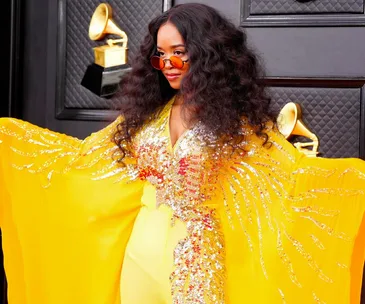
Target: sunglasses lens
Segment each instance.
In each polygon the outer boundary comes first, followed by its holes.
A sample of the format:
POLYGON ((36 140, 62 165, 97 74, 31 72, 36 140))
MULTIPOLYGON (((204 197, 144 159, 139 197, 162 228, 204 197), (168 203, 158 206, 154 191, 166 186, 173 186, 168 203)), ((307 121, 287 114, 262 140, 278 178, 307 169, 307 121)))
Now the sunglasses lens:
MULTIPOLYGON (((162 59, 158 56, 152 56, 150 60, 152 67, 158 70, 162 70, 165 66, 165 63, 163 59, 162 59)), ((184 64, 184 63, 181 58, 175 56, 171 56, 169 60, 171 65, 176 68, 180 69, 183 68, 184 64)))
POLYGON ((170 59, 171 65, 176 68, 181 69, 184 65, 184 63, 181 58, 175 56, 171 56, 170 59))
POLYGON ((163 69, 165 64, 164 65, 164 61, 161 58, 157 56, 153 56, 153 58, 152 56, 150 60, 152 67, 153 67, 158 70, 159 70, 163 69))

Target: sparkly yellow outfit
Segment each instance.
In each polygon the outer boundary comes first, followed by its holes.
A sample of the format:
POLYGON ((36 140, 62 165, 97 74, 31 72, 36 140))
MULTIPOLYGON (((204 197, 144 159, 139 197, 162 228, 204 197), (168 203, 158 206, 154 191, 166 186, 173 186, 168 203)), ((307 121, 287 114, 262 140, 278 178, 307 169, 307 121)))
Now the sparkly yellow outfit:
POLYGON ((15 119, 0 119, 0 222, 2 230, 6 272, 9 284, 9 304, 84 304, 231 303, 288 303, 358 303, 365 245, 363 216, 365 207, 365 162, 355 159, 332 160, 306 158, 274 130, 268 130, 271 146, 264 146, 248 127, 245 133, 247 141, 234 151, 204 132, 204 127, 199 124, 183 134, 175 145, 171 147, 169 127, 170 102, 161 113, 158 119, 148 124, 135 136, 130 154, 124 159, 126 167, 117 163, 118 149, 110 140, 118 121, 82 141, 43 129, 15 119))

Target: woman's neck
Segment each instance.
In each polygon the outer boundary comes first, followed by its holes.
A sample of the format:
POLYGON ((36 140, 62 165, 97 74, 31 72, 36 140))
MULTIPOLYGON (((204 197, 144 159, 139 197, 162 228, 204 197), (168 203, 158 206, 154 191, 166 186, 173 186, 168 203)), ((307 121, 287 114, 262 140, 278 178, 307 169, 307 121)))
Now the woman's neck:
POLYGON ((184 101, 183 96, 178 93, 175 98, 173 104, 175 106, 182 105, 184 101))

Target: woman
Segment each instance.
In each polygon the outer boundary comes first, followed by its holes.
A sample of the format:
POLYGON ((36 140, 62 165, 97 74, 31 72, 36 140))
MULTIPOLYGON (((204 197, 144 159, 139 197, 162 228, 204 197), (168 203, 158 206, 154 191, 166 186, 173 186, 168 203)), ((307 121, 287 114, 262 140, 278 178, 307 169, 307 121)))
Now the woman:
POLYGON ((247 48, 245 35, 210 7, 198 4, 187 4, 175 7, 153 20, 130 73, 122 82, 121 103, 122 117, 103 130, 92 135, 83 141, 43 129, 15 119, 1 119, 0 127, 1 160, 0 164, 1 222, 6 271, 9 284, 9 303, 85 303, 90 304, 195 303, 358 303, 364 257, 364 230, 361 225, 365 207, 365 163, 355 159, 339 160, 309 159, 295 150, 277 131, 273 117, 269 110, 269 99, 257 81, 259 74, 255 56, 247 48))

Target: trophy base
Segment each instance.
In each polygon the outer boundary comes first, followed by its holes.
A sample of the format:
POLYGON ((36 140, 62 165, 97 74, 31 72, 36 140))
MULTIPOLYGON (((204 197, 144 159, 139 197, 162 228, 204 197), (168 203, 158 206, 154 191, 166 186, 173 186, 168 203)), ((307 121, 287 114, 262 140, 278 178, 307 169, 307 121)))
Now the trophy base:
POLYGON ((81 82, 82 87, 83 86, 98 96, 106 98, 112 97, 119 89, 119 84, 124 74, 130 70, 129 66, 126 64, 106 68, 94 63, 89 65, 81 82))

